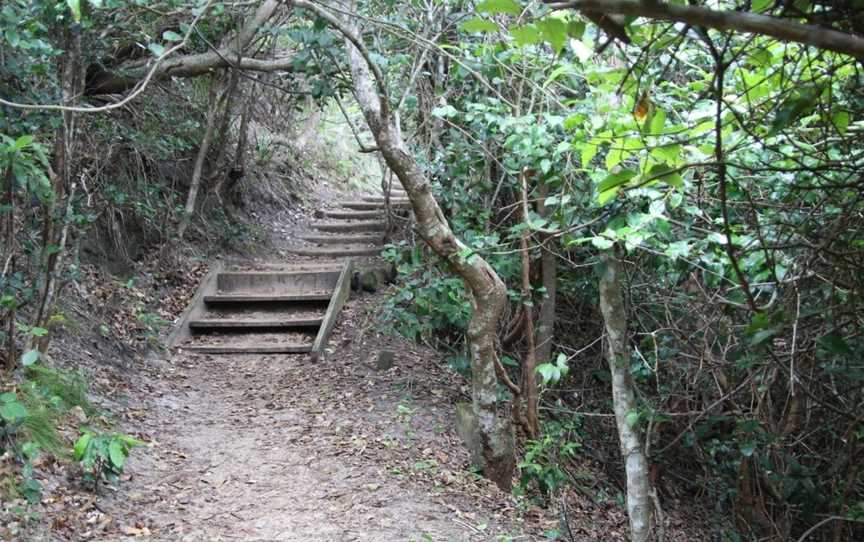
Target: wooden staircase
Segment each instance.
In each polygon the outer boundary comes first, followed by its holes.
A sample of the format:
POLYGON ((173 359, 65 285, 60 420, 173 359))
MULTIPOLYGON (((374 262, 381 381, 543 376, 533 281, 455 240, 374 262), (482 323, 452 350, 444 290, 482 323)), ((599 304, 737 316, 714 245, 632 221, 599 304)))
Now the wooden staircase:
MULTIPOLYGON (((386 204, 384 195, 366 195, 358 201, 342 201, 337 209, 327 209, 317 213, 320 219, 311 225, 317 233, 301 237, 310 245, 291 249, 288 251, 298 256, 325 258, 352 257, 374 257, 379 255, 383 249, 385 231, 387 226, 385 212, 386 204)), ((392 188, 390 194, 390 203, 392 211, 405 214, 410 208, 410 203, 405 192, 400 188, 392 188)))
MULTIPOLYGON (((309 245, 290 249, 294 255, 315 259, 319 261, 289 264, 252 264, 218 265, 207 275, 168 341, 169 346, 193 352, 216 354, 261 354, 310 353, 315 360, 322 354, 337 317, 349 295, 355 268, 354 258, 374 258, 382 252, 386 225, 384 196, 366 196, 361 201, 341 203, 341 209, 327 210, 320 213, 321 219, 311 225, 317 232, 300 238, 309 245)), ((391 205, 398 211, 411 207, 403 190, 394 190, 391 194, 391 205)))
POLYGON ((190 351, 215 354, 234 353, 310 353, 315 357, 321 354, 337 317, 349 295, 353 266, 352 259, 340 264, 237 265, 226 268, 220 265, 206 277, 176 330, 169 340, 169 345, 190 351))

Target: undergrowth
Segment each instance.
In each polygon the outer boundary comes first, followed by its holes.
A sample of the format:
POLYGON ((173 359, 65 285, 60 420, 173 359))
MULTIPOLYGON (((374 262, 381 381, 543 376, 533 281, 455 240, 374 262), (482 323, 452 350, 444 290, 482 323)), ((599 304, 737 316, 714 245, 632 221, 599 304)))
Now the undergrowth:
POLYGON ((106 433, 110 425, 88 398, 88 388, 84 376, 77 372, 60 370, 36 363, 24 368, 17 382, 4 386, 0 392, 0 462, 13 465, 13 469, 0 480, 0 494, 5 502, 22 499, 33 505, 41 501, 43 489, 38 470, 44 456, 65 464, 81 463, 83 478, 89 480, 104 478, 116 483, 130 449, 143 443, 125 435, 106 433), (105 447, 95 447, 87 454, 83 453, 89 443, 100 439, 106 442, 105 447), (83 436, 73 443, 70 434, 76 435, 83 431, 83 436), (88 426, 77 427, 82 420, 91 422, 88 426))

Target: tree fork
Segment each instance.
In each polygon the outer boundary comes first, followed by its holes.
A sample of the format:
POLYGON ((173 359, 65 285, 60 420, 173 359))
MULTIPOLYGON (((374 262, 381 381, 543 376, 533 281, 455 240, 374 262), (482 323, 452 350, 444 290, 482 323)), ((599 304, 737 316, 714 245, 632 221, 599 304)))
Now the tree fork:
POLYGON ((420 235, 438 256, 450 263, 469 291, 472 314, 467 333, 472 367, 472 406, 479 430, 482 449, 484 475, 506 491, 510 490, 515 469, 515 445, 513 429, 507 408, 498 401, 498 381, 495 368, 497 327, 507 300, 505 284, 490 265, 479 255, 463 256, 468 249, 453 233, 432 193, 430 184, 414 158, 407 151, 395 125, 383 76, 353 28, 317 4, 303 0, 297 0, 292 4, 313 11, 344 36, 357 100, 385 162, 399 179, 408 196, 417 220, 420 235))

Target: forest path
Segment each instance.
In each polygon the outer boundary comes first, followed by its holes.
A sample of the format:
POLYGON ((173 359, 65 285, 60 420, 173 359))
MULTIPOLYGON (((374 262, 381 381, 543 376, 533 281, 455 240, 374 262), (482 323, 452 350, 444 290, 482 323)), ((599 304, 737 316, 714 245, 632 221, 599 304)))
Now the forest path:
MULTIPOLYGON (((330 340, 331 353, 320 363, 312 363, 308 355, 221 355, 176 353, 154 363, 142 388, 148 394, 144 404, 129 413, 135 420, 135 429, 155 440, 154 446, 134 451, 128 466, 129 480, 99 505, 115 521, 116 534, 102 540, 141 539, 168 541, 439 541, 534 540, 518 532, 514 500, 467 471, 468 458, 454 433, 454 402, 465 399, 435 353, 398 338, 376 334, 372 319, 379 295, 354 293, 348 302, 330 340), (392 369, 375 366, 380 350, 396 352, 392 369)), ((275 224, 271 226, 283 240, 293 225, 275 224)))

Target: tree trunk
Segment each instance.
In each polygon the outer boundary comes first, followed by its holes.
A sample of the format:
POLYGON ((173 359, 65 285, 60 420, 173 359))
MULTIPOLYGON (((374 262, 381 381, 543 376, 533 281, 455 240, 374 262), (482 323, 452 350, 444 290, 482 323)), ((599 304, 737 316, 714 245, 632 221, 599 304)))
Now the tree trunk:
POLYGON ((653 524, 653 505, 648 466, 639 430, 628 422, 628 414, 637 410, 630 373, 630 349, 627 328, 627 317, 622 290, 622 264, 614 254, 603 253, 600 261, 604 268, 599 284, 600 304, 606 329, 608 348, 608 358, 612 379, 612 390, 614 410, 622 454, 624 459, 627 484, 627 507, 631 531, 631 541, 644 542, 651 540, 653 524))
MULTIPOLYGON (((4 282, 9 283, 9 278, 13 276, 15 272, 15 217, 14 178, 13 169, 14 157, 10 156, 8 165, 4 176, 5 190, 6 195, 4 204, 9 206, 6 217, 4 261, 3 274, 4 282)), ((16 295, 7 313, 7 356, 5 366, 7 372, 11 373, 17 365, 17 357, 15 341, 15 326, 17 297, 16 295)))
MULTIPOLYGON (((545 290, 545 297, 540 305, 536 331, 536 352, 535 356, 538 363, 546 363, 551 362, 557 297, 557 261, 555 253, 550 245, 553 241, 551 234, 540 232, 539 237, 541 244, 541 275, 542 285, 545 290)), ((548 211, 545 205, 545 200, 548 194, 548 186, 544 183, 539 186, 540 193, 537 204, 538 215, 543 218, 548 217, 548 211)))
POLYGON ((295 141, 294 148, 298 153, 302 153, 306 148, 310 140, 314 137, 322 114, 321 110, 316 105, 311 95, 307 95, 305 103, 308 116, 304 122, 295 141))
MULTIPOLYGON (((62 119, 55 136, 53 156, 53 172, 49 171, 53 193, 50 203, 46 207, 44 213, 40 262, 43 266, 43 277, 40 289, 37 313, 33 321, 33 327, 47 328, 47 322, 50 317, 53 307, 56 279, 62 268, 61 262, 63 249, 68 231, 68 219, 61 229, 61 239, 57 239, 57 203, 63 199, 72 176, 73 157, 77 146, 77 121, 75 113, 70 111, 63 111, 61 115, 62 119), (59 250, 54 249, 59 245, 59 250)), ((79 100, 84 84, 82 29, 80 24, 71 23, 66 26, 64 33, 64 50, 60 78, 63 105, 73 106, 79 100)), ((45 336, 40 340, 32 336, 28 347, 33 348, 38 347, 41 352, 46 352, 50 340, 49 336, 45 336)), ((70 214, 74 189, 74 185, 68 196, 65 216, 70 214)))
POLYGON ((204 163, 206 159, 213 137, 215 131, 217 107, 218 84, 214 75, 211 81, 208 102, 208 108, 205 131, 195 164, 183 216, 182 215, 178 230, 178 238, 182 240, 189 225, 194 212, 198 193, 200 187, 204 163))
POLYGON ((527 177, 524 172, 520 175, 521 187, 523 224, 526 226, 521 236, 522 282, 523 310, 525 324, 526 350, 522 365, 522 393, 526 402, 526 429, 530 438, 535 439, 539 436, 539 417, 538 413, 539 401, 539 392, 536 379, 536 368, 537 362, 534 330, 533 311, 533 295, 530 278, 530 229, 528 228, 529 214, 527 177))
POLYGON ((219 127, 215 134, 218 138, 218 142, 216 146, 215 158, 212 164, 217 168, 217 172, 221 177, 222 173, 221 167, 225 154, 230 126, 231 114, 233 107, 232 103, 238 87, 239 79, 239 70, 233 68, 230 73, 228 84, 220 100, 219 106, 217 108, 220 112, 220 120, 218 124, 219 127))
POLYGON ((471 355, 472 377, 472 408, 476 418, 482 451, 484 475, 506 491, 510 489, 515 466, 515 445, 513 431, 506 406, 498 403, 496 331, 506 300, 506 289, 503 282, 491 266, 477 254, 466 256, 467 248, 453 233, 432 193, 430 184, 414 158, 399 137, 382 83, 380 72, 373 77, 372 71, 376 69, 368 55, 358 49, 358 33, 315 4, 302 0, 293 4, 315 11, 345 35, 349 62, 357 100, 385 161, 400 181, 411 202, 420 235, 439 257, 448 262, 464 282, 470 295, 473 312, 467 335, 471 355))

